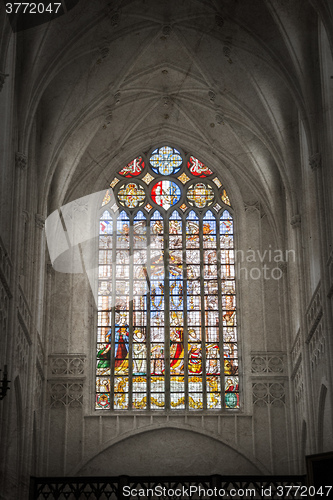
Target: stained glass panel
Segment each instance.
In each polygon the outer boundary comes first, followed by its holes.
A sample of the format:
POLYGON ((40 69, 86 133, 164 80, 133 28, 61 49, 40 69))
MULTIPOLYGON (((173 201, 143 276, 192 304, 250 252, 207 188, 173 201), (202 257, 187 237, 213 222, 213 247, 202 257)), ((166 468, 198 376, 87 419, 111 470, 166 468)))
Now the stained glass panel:
POLYGON ((119 203, 123 206, 130 208, 135 208, 135 207, 143 205, 145 200, 145 192, 143 187, 136 183, 131 182, 121 186, 118 192, 118 197, 119 203))
POLYGON ((110 187, 113 188, 119 183, 119 179, 117 179, 116 176, 110 184, 110 187))
POLYGON ((145 164, 141 156, 139 156, 133 160, 129 163, 121 170, 120 170, 119 174, 124 176, 125 177, 134 177, 140 174, 144 168, 145 164))
POLYGON ((225 204, 230 206, 230 201, 225 189, 223 189, 222 194, 221 196, 222 200, 225 204))
POLYGON ((150 159, 150 163, 153 171, 158 174, 163 175, 169 175, 174 174, 179 171, 182 163, 182 158, 180 153, 177 149, 165 146, 154 150, 150 159))
POLYGON ((140 174, 144 168, 144 162, 141 156, 139 156, 126 165, 119 173, 121 175, 129 178, 140 174))
POLYGON ((207 206, 211 205, 214 199, 214 192, 211 186, 207 184, 203 183, 196 183, 188 188, 187 193, 187 198, 191 206, 195 206, 199 208, 203 208, 207 206))
POLYGON ((162 180, 164 181, 160 181, 154 185, 151 191, 151 197, 153 201, 156 205, 160 206, 166 210, 177 203, 180 199, 181 193, 179 186, 175 183, 171 181, 167 180, 162 180))
POLYGON ((216 177, 214 179, 213 177, 213 182, 215 183, 218 188, 220 188, 222 185, 221 181, 216 177))
POLYGON ((102 202, 102 206, 103 206, 109 203, 111 199, 111 194, 109 190, 107 190, 102 202))
POLYGON ((179 180, 183 183, 181 184, 186 184, 190 179, 184 172, 178 177, 178 181, 179 180))
POLYGON ((193 156, 190 156, 190 158, 188 162, 188 168, 190 172, 194 175, 198 177, 205 177, 212 174, 213 172, 206 166, 203 163, 193 156))
POLYGON ((142 179, 148 186, 150 183, 154 178, 154 176, 152 176, 148 171, 145 176, 142 179))

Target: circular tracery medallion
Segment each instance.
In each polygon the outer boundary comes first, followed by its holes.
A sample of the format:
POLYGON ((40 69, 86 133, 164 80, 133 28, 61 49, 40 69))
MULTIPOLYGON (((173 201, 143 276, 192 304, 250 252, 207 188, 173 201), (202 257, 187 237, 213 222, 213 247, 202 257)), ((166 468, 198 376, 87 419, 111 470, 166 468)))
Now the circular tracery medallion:
POLYGON ((151 193, 151 197, 154 202, 155 203, 160 206, 166 210, 177 203, 180 199, 181 195, 181 190, 177 184, 168 180, 160 181, 155 184, 152 189, 151 193))
POLYGON ((169 175, 174 174, 179 171, 182 163, 182 158, 178 150, 175 149, 168 146, 165 146, 158 149, 154 150, 150 159, 151 169, 156 173, 162 175, 169 175))
POLYGON ((207 184, 200 182, 190 186, 187 192, 187 198, 190 204, 199 208, 203 208, 207 206, 211 205, 214 199, 214 192, 211 186, 207 184))
POLYGON ((134 182, 130 182, 121 186, 118 192, 118 199, 121 205, 130 208, 134 208, 143 205, 145 198, 145 191, 141 186, 134 182))

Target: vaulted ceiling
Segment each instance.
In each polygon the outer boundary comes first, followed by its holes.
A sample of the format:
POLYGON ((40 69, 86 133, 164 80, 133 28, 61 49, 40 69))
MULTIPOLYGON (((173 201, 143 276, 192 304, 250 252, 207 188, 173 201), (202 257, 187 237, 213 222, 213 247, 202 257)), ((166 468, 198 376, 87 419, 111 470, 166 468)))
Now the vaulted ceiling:
POLYGON ((40 211, 47 212, 79 193, 83 195, 108 185, 114 171, 140 152, 156 144, 168 141, 191 152, 249 192, 248 199, 257 198, 273 213, 281 209, 281 200, 288 199, 291 209, 297 211, 297 189, 301 172, 299 142, 299 120, 304 127, 309 153, 316 152, 319 73, 318 52, 318 20, 321 15, 331 41, 332 11, 326 0, 173 0, 167 1, 145 0, 128 0, 109 2, 102 0, 81 0, 71 11, 50 23, 18 33, 16 48, 18 59, 17 111, 20 128, 18 132, 21 152, 28 153, 34 143, 36 176, 40 194, 40 211))

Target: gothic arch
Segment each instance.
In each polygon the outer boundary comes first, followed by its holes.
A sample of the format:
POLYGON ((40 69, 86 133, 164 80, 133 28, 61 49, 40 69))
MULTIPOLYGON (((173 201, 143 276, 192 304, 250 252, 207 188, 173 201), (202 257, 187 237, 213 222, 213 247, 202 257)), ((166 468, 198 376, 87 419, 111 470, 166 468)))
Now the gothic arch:
MULTIPOLYGON (((137 454, 143 462, 143 471, 149 470, 149 475, 169 475, 177 474, 177 469, 172 465, 176 460, 177 453, 174 447, 178 448, 178 453, 186 453, 189 462, 188 475, 212 475, 214 466, 217 473, 232 474, 238 467, 253 474, 270 474, 269 468, 255 457, 243 449, 241 444, 236 446, 228 443, 228 440, 211 432, 190 425, 166 423, 162 424, 151 425, 146 430, 144 427, 126 432, 102 444, 98 450, 94 450, 71 471, 70 475, 86 475, 85 470, 93 470, 96 466, 96 471, 104 468, 102 474, 113 475, 111 463, 119 461, 119 469, 114 469, 116 474, 130 474, 135 468, 127 461, 129 457, 133 456, 136 463, 138 462, 137 454), (149 449, 152 439, 160 450, 168 440, 171 445, 159 455, 158 466, 154 466, 154 461, 153 449, 149 449), (198 462, 200 456, 202 461, 207 461, 206 469, 196 462, 195 464, 191 463, 190 458, 195 449, 198 462), (216 447, 211 455, 209 442, 214 442, 216 447), (151 452, 152 464, 148 466, 146 460, 151 452), (117 457, 118 450, 124 449, 125 444, 127 449, 117 457), (200 445, 193 446, 200 437, 200 445), (166 459, 163 463, 163 452, 166 459), (146 442, 149 437, 149 446, 146 442), (111 459, 105 459, 107 455, 111 459)), ((186 462, 180 456, 180 461, 186 462)), ((183 467, 182 474, 186 474, 183 467)))

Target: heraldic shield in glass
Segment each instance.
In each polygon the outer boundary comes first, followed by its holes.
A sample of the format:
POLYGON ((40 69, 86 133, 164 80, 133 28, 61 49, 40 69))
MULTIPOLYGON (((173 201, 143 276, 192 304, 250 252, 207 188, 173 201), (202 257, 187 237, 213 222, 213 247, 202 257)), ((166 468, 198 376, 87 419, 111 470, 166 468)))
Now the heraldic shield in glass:
POLYGON ((98 314, 96 360, 96 388, 95 409, 100 410, 133 410, 142 411, 183 410, 187 411, 214 410, 234 410, 240 408, 238 362, 234 248, 234 225, 231 202, 222 180, 207 166, 195 157, 169 145, 155 148, 148 154, 141 154, 122 168, 112 181, 103 201, 99 217, 99 231, 98 314))

